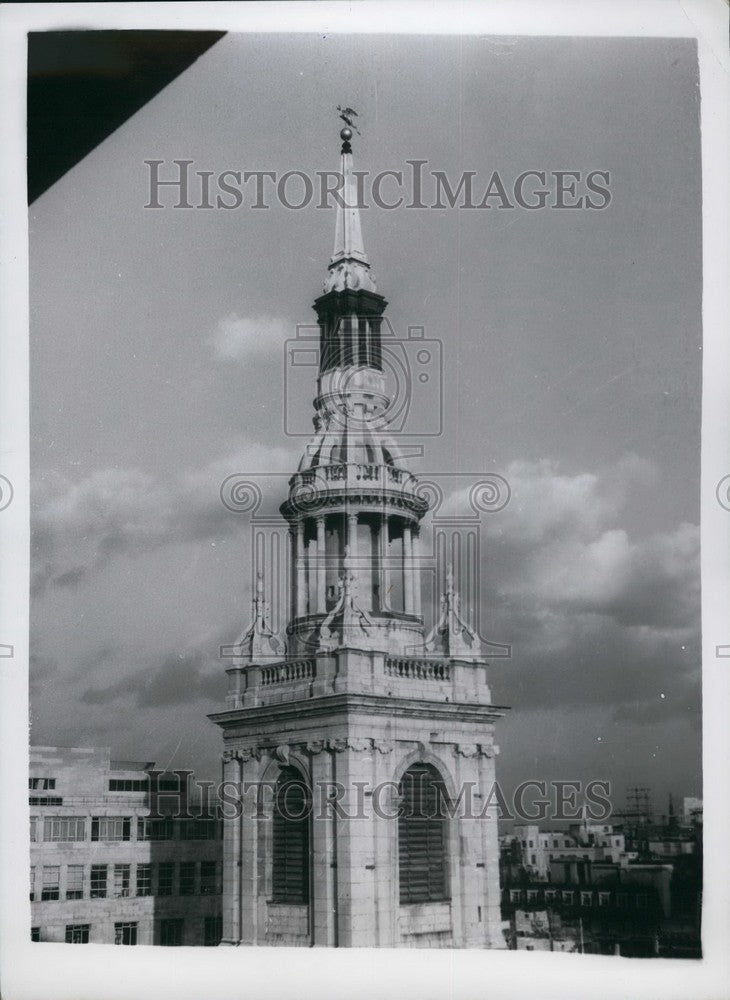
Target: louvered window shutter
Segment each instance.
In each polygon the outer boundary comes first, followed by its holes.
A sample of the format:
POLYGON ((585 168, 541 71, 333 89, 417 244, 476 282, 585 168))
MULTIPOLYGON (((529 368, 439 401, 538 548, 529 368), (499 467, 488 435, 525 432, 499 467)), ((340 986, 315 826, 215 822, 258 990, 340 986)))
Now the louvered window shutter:
POLYGON ((399 786, 401 800, 398 824, 400 900, 401 904, 449 900, 446 815, 445 811, 446 795, 443 782, 435 768, 430 765, 413 765, 404 775, 399 786))
POLYGON ((293 768, 283 768, 276 785, 273 818, 273 901, 278 903, 305 904, 309 902, 310 862, 310 808, 311 800, 308 789, 300 774, 293 768))

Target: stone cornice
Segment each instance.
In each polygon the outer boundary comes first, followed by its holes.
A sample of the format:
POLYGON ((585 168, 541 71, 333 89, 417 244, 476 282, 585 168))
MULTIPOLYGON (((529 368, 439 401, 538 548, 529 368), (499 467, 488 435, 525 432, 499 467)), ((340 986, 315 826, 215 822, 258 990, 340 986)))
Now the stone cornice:
MULTIPOLYGON (((280 744, 264 739, 262 743, 235 748, 228 748, 223 751, 222 758, 224 762, 239 760, 246 762, 253 760, 260 761, 265 755, 287 764, 292 752, 315 755, 325 752, 341 753, 348 751, 370 754, 374 753, 387 754, 393 753, 400 742, 405 746, 411 746, 415 743, 423 756, 429 752, 430 747, 421 741, 409 739, 380 739, 372 737, 330 737, 303 741, 299 740, 289 744, 280 744)), ((469 758, 480 757, 493 758, 498 750, 491 741, 482 743, 439 743, 437 747, 450 746, 454 754, 469 758)))
POLYGON ((407 511, 420 520, 428 510, 428 503, 416 493, 407 494, 396 490, 381 489, 376 485, 369 489, 362 485, 348 487, 335 484, 313 491, 307 498, 306 505, 300 501, 288 499, 280 506, 280 512, 285 519, 290 522, 309 517, 316 517, 318 513, 335 510, 350 509, 353 504, 359 504, 362 508, 373 507, 381 510, 386 507, 407 511))
POLYGON ((393 718, 440 720, 451 723, 458 722, 473 722, 488 723, 502 718, 509 710, 509 706, 488 705, 459 702, 436 702, 423 699, 398 698, 376 695, 342 693, 293 702, 277 703, 265 706, 255 706, 209 714, 208 718, 226 732, 241 724, 247 729, 253 725, 260 725, 270 721, 280 724, 294 720, 329 719, 337 715, 348 717, 367 715, 387 716, 393 718))

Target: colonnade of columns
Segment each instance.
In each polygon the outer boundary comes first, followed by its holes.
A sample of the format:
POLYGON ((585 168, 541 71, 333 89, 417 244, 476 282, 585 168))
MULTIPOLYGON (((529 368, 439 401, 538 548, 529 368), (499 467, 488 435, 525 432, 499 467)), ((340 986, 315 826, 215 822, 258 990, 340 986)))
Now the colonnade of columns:
POLYGON ((375 613, 391 611, 421 617, 421 595, 417 524, 409 518, 389 513, 370 513, 342 512, 305 516, 290 525, 292 594, 291 615, 297 618, 315 614, 327 614, 337 601, 337 583, 344 573, 344 550, 348 548, 349 562, 356 584, 358 602, 364 609, 375 613))

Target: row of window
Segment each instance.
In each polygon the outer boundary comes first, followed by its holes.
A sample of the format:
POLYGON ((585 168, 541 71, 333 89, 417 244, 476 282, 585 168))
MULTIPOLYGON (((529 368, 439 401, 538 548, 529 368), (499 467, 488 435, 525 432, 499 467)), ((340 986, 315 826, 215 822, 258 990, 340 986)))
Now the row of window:
POLYGON ((61 883, 61 866, 42 866, 40 873, 40 886, 37 885, 38 875, 35 865, 30 868, 30 900, 55 901, 64 898, 68 900, 88 898, 93 899, 112 897, 117 898, 135 896, 207 895, 220 893, 219 863, 215 861, 187 861, 183 862, 140 863, 134 866, 134 883, 132 883, 132 864, 93 864, 88 866, 73 864, 65 866, 65 882, 61 883))
POLYGON ((578 900, 581 907, 588 907, 596 905, 603 907, 612 905, 612 901, 617 907, 629 907, 631 899, 637 908, 645 908, 648 904, 648 895, 644 893, 637 893, 632 896, 625 892, 612 893, 607 891, 581 891, 550 889, 540 890, 509 889, 509 900, 514 903, 525 902, 538 902, 542 895, 546 904, 553 903, 561 903, 565 905, 574 905, 578 900))
MULTIPOLYGON (((148 792, 151 787, 150 778, 142 779, 109 779, 107 789, 111 792, 148 792)), ((29 790, 49 791, 56 789, 56 779, 51 777, 29 777, 29 790)), ((178 792, 180 788, 179 778, 158 778, 156 785, 158 792, 178 792)))
MULTIPOLYGON (((563 839, 562 848, 574 848, 579 846, 573 839, 563 839)), ((546 837, 538 846, 546 849, 552 846, 546 837)), ((561 847, 559 839, 553 838, 552 845, 553 849, 557 849, 561 847)), ((621 837, 613 837, 614 846, 621 847, 621 837)), ((598 846, 611 846, 610 843, 605 843, 605 841, 610 841, 612 837, 603 837, 604 842, 598 846)), ((535 845, 534 840, 528 840, 528 846, 531 850, 535 845)))
MULTIPOLYGON (((163 918, 157 922, 155 930, 155 944, 167 946, 181 946, 184 940, 185 922, 183 918, 163 918)), ((136 945, 138 941, 138 922, 127 921, 114 923, 114 943, 122 945, 136 945)), ((203 946, 218 946, 222 936, 222 919, 220 915, 203 918, 203 946)), ((72 944, 85 944, 91 941, 91 924, 70 924, 65 926, 65 942, 72 944)), ((31 927, 31 941, 43 941, 41 927, 31 927)))
MULTIPOLYGON (((136 839, 140 841, 181 840, 211 840, 221 836, 221 826, 215 819, 174 819, 170 817, 138 817, 136 824, 136 839)), ((43 842, 73 842, 86 840, 88 816, 51 816, 43 818, 42 836, 43 842)), ((92 816, 90 824, 90 841, 121 842, 132 840, 132 817, 92 816)), ((37 843, 40 839, 40 817, 30 816, 30 840, 37 843)))
MULTIPOLYGON (((584 852, 579 860, 575 854, 571 856, 577 860, 591 861, 590 854, 584 852)), ((530 855, 530 864, 533 866, 537 866, 537 857, 534 853, 530 855)), ((548 860, 551 862, 556 859, 556 855, 551 852, 548 856, 548 860)), ((566 857, 560 853, 557 857, 559 859, 566 857)))
POLYGON ((108 790, 111 792, 147 792, 156 787, 159 792, 178 792, 180 788, 179 778, 158 778, 156 785, 147 778, 143 779, 109 779, 108 784, 108 790))

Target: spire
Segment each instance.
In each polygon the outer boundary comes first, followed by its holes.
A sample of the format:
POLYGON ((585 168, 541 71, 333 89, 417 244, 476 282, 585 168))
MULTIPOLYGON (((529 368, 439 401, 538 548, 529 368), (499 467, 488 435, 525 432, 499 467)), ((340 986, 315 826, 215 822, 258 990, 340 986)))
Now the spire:
POLYGON ((376 291, 375 280, 370 271, 370 263, 364 247, 359 211, 358 186, 354 175, 352 151, 350 141, 353 134, 352 128, 344 127, 339 134, 343 141, 341 151, 340 175, 343 179, 343 185, 337 202, 334 250, 324 287, 325 292, 363 289, 372 292, 376 291))
POLYGON ((449 565, 446 576, 446 589, 442 595, 440 617, 426 639, 425 646, 428 652, 461 659, 478 657, 480 653, 480 645, 474 630, 461 618, 460 597, 454 586, 453 566, 449 565))
POLYGON ((278 659, 285 653, 285 647, 268 625, 266 601, 264 595, 263 573, 257 573, 255 595, 253 599, 253 609, 252 624, 233 647, 223 647, 222 651, 223 655, 231 655, 241 658, 251 664, 256 664, 263 660, 278 659), (227 652, 223 653, 224 648, 227 652))
POLYGON ((668 828, 675 832, 678 826, 678 821, 675 810, 672 793, 670 791, 669 795, 668 816, 668 828))
MULTIPOLYGON (((353 160, 350 142, 346 139, 342 144, 340 174, 343 178, 342 203, 337 205, 336 226, 334 248, 332 259, 332 264, 344 258, 357 259, 370 266, 364 247, 360 220, 358 195, 356 179, 353 174, 353 160)), ((343 128, 342 133, 349 131, 343 128)))
POLYGON ((319 628, 320 647, 324 649, 334 648, 338 645, 356 644, 357 640, 363 636, 373 624, 366 611, 360 607, 357 601, 356 579, 352 567, 352 559, 349 545, 345 545, 344 554, 344 572, 338 584, 338 600, 319 628), (336 622, 339 626, 339 634, 331 628, 336 622))

